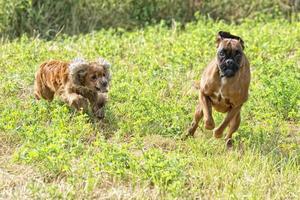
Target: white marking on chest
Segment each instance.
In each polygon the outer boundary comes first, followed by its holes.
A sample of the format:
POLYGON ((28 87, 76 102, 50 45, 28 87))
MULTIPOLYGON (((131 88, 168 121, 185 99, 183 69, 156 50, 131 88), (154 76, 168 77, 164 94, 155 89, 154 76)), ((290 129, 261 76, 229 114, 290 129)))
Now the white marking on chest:
POLYGON ((221 79, 221 87, 220 85, 221 88, 226 85, 229 84, 231 84, 229 83, 233 81, 228 79, 229 78, 224 77, 222 78, 221 79))
POLYGON ((214 96, 218 99, 224 99, 223 92, 222 94, 221 88, 217 91, 213 92, 214 96))
POLYGON ((222 97, 222 93, 220 89, 219 91, 217 91, 213 92, 214 96, 218 96, 217 97, 221 95, 222 97))

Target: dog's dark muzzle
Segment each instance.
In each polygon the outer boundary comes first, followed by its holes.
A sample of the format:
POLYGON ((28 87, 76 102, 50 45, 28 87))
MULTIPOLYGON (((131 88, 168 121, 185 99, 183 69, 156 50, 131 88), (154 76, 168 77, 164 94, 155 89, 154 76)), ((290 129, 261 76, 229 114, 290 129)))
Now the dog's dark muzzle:
POLYGON ((99 92, 106 93, 108 92, 108 81, 104 79, 103 79, 99 81, 98 82, 96 86, 96 88, 99 92))
POLYGON ((234 76, 237 71, 238 71, 239 67, 239 65, 232 59, 226 59, 228 60, 224 60, 226 61, 220 65, 220 76, 223 77, 230 77, 234 76))

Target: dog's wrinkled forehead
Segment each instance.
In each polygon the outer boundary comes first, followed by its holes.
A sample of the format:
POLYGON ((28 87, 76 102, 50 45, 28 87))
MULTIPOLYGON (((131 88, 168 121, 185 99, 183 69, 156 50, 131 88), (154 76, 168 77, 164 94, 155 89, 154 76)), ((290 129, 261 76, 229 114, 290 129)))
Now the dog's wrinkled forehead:
POLYGON ((224 49, 230 51, 241 50, 242 52, 243 48, 239 41, 234 39, 224 39, 219 43, 218 48, 219 50, 224 49))
POLYGON ((217 35, 217 47, 220 48, 224 48, 232 50, 236 50, 238 49, 243 50, 244 48, 244 41, 238 36, 233 35, 228 32, 220 31, 217 35))

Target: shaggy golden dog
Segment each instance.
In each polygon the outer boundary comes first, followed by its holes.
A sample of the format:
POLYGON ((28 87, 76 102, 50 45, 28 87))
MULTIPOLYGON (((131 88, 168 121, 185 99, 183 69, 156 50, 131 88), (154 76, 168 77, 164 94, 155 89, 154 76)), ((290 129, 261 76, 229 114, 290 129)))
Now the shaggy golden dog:
POLYGON ((42 63, 35 76, 35 82, 34 86, 35 96, 38 100, 42 98, 52 101, 55 95, 59 96, 64 102, 78 110, 82 110, 87 111, 89 102, 93 112, 97 117, 102 118, 104 117, 104 106, 107 101, 107 95, 110 78, 109 67, 110 69, 110 64, 100 57, 98 60, 92 62, 88 62, 82 59, 76 59, 70 62, 68 62, 53 60, 42 63))

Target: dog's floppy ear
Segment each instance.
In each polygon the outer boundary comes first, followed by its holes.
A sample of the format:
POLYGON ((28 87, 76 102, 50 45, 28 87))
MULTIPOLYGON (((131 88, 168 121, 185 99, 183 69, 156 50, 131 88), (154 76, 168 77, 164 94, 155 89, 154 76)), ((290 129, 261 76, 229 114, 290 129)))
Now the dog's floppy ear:
POLYGON ((85 60, 80 58, 77 58, 72 61, 71 62, 69 66, 70 76, 71 74, 71 79, 75 85, 84 85, 84 81, 85 77, 87 74, 87 72, 89 65, 85 60))
POLYGON ((242 47, 243 50, 244 48, 244 41, 238 36, 233 35, 229 32, 221 31, 219 31, 217 37, 217 47, 218 47, 220 42, 224 39, 235 39, 239 41, 242 47))

